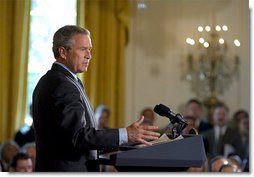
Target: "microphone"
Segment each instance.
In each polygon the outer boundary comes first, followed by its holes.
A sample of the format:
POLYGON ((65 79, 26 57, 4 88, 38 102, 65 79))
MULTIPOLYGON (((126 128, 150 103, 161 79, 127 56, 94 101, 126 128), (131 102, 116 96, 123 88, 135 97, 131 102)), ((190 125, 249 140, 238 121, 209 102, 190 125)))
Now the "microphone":
POLYGON ((183 124, 187 125, 188 124, 186 120, 184 119, 183 119, 182 115, 178 114, 176 114, 170 110, 170 108, 162 104, 158 104, 160 105, 156 105, 153 110, 155 111, 153 112, 155 112, 161 116, 165 116, 165 117, 169 118, 172 124, 177 123, 183 124))

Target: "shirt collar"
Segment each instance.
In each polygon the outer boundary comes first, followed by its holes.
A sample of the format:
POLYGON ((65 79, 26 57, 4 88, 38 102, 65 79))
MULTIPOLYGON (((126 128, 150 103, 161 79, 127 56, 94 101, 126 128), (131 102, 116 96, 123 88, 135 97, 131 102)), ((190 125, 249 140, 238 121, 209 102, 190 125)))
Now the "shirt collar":
POLYGON ((227 128, 227 126, 225 125, 221 127, 220 128, 217 124, 215 127, 215 129, 218 133, 219 132, 221 128, 222 132, 222 134, 225 134, 225 132, 227 128))
POLYGON ((54 63, 59 65, 66 69, 69 73, 71 73, 73 77, 77 80, 78 80, 78 78, 76 74, 71 71, 68 67, 63 64, 59 62, 55 61, 54 63))
POLYGON ((199 118, 197 118, 195 122, 195 127, 197 127, 198 128, 200 124, 200 122, 201 122, 199 118))

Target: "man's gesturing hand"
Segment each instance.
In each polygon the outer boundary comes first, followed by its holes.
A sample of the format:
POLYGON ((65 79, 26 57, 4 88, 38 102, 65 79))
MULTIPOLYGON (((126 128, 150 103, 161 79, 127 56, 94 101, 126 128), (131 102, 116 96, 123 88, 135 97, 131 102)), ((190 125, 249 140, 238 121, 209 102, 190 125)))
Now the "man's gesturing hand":
POLYGON ((151 126, 142 124, 144 120, 144 116, 141 116, 141 118, 129 126, 127 127, 128 139, 129 141, 134 142, 150 145, 152 144, 147 141, 148 140, 155 140, 159 138, 160 134, 153 131, 158 129, 158 127, 156 126, 151 126))

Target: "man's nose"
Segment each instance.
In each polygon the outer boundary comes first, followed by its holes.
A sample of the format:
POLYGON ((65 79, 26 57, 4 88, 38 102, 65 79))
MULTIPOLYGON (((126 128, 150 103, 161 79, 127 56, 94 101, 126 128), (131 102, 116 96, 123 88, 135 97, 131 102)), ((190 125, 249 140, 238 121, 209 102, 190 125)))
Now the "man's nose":
POLYGON ((91 51, 88 50, 85 57, 88 59, 91 59, 92 55, 91 56, 91 51))

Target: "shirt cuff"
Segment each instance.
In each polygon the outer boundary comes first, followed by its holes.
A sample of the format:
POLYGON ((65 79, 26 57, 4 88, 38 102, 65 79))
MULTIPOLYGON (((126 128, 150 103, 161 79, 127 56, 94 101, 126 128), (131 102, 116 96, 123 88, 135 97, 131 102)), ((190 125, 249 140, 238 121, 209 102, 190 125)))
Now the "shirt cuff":
POLYGON ((127 129, 125 128, 119 128, 119 145, 121 145, 127 143, 128 143, 128 136, 127 129))

